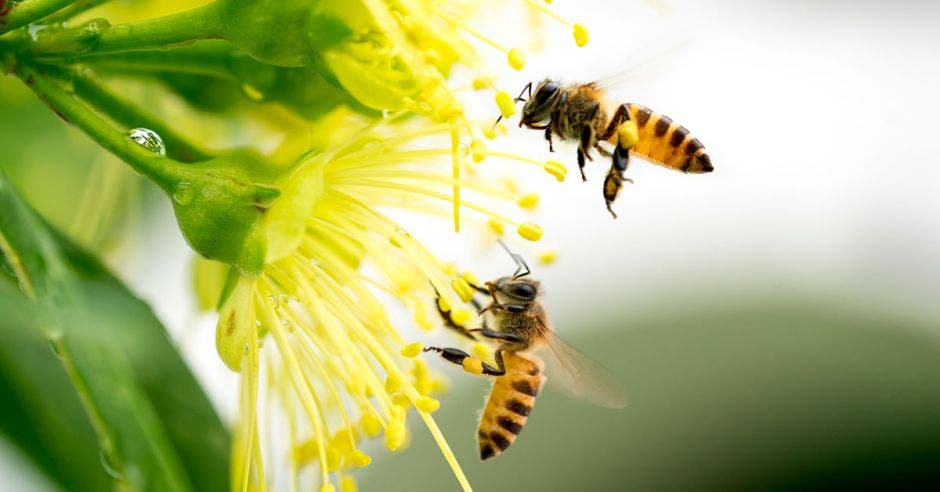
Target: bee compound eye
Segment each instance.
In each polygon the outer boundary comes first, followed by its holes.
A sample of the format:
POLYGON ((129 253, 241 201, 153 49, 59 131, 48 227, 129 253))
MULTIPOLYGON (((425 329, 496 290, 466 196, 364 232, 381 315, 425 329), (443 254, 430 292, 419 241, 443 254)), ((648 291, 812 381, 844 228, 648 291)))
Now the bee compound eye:
POLYGON ((536 94, 535 99, 539 104, 543 104, 547 102, 553 94, 554 94, 560 89, 557 83, 551 82, 547 82, 540 87, 536 94))
POLYGON ((528 283, 522 282, 516 282, 518 283, 511 284, 508 289, 510 294, 516 297, 524 299, 535 299, 537 292, 535 286, 528 283))

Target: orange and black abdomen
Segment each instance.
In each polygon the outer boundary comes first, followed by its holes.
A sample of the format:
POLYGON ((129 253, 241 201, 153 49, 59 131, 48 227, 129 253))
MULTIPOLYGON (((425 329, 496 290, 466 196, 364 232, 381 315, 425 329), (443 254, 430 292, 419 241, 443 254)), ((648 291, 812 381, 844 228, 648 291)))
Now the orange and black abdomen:
POLYGON ((638 140, 635 146, 630 149, 632 153, 660 165, 690 173, 707 173, 713 170, 709 157, 705 150, 704 146, 698 139, 693 137, 686 128, 673 122, 670 118, 635 104, 627 104, 631 119, 636 123, 638 130, 638 140))
POLYGON ((503 351, 503 361, 507 373, 496 378, 491 392, 481 417, 478 432, 478 438, 481 459, 486 460, 500 454, 512 444, 525 425, 543 380, 539 363, 514 353, 503 351))

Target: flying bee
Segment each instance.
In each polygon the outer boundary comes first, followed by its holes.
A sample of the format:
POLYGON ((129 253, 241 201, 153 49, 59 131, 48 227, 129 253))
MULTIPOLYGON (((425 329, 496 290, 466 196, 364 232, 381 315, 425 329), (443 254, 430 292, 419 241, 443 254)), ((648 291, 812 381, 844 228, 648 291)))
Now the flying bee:
POLYGON ((486 460, 499 455, 514 442, 526 423, 542 384, 545 380, 542 361, 530 354, 530 350, 547 347, 545 358, 553 382, 557 382, 562 390, 571 396, 610 408, 623 408, 627 403, 621 388, 607 371, 561 339, 554 333, 541 301, 541 285, 537 280, 526 278, 530 271, 522 257, 507 250, 518 266, 513 275, 485 283, 485 287, 473 286, 477 291, 490 296, 491 302, 484 307, 474 299, 474 303, 486 316, 482 328, 468 330, 453 323, 445 315, 445 321, 451 327, 474 339, 478 336, 497 345, 494 355, 495 367, 456 348, 427 347, 423 350, 439 352, 445 360, 464 367, 470 373, 494 376, 493 385, 481 416, 477 434, 481 460, 486 460))
POLYGON ((582 178, 586 181, 584 172, 585 160, 592 161, 591 148, 612 159, 612 165, 604 181, 603 192, 607 207, 613 217, 617 217, 611 206, 618 195, 625 181, 632 183, 631 179, 623 177, 632 154, 659 165, 693 174, 710 173, 713 167, 703 144, 684 127, 673 122, 670 118, 639 105, 630 103, 620 104, 611 112, 601 85, 597 83, 577 83, 565 85, 547 78, 535 86, 534 97, 531 82, 521 91, 514 102, 524 102, 519 126, 543 131, 553 153, 552 136, 557 135, 563 140, 578 141, 577 159, 582 178), (612 153, 599 144, 605 141, 615 147, 612 153))

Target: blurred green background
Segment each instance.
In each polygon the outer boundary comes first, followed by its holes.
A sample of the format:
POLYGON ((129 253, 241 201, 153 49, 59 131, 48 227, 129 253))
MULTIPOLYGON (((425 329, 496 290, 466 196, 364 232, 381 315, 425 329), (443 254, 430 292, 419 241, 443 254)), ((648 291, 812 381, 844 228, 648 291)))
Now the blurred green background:
MULTIPOLYGON (((445 398, 437 418, 476 489, 487 491, 620 490, 730 491, 735 490, 923 490, 940 486, 940 345, 924 324, 875 311, 847 310, 841 302, 787 293, 775 298, 698 301, 691 306, 663 304, 638 312, 597 305, 604 315, 585 315, 582 336, 570 340, 612 370, 628 392, 631 404, 624 410, 607 410, 564 398, 549 386, 542 392, 519 439, 502 455, 484 463, 478 459, 475 437, 478 414, 490 384, 482 379, 463 384, 461 390, 445 398)), ((369 468, 361 486, 365 491, 456 490, 456 485, 434 443, 416 423, 412 447, 405 453, 382 458, 369 468)), ((443 366, 450 378, 464 381, 465 375, 443 366)))

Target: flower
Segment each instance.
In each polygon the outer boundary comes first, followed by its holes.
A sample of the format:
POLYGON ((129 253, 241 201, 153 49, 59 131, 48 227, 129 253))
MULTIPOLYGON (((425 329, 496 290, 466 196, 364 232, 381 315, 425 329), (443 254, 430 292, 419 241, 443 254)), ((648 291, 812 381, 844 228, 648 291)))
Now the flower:
MULTIPOLYGON (((341 109, 326 117, 309 132, 317 141, 304 143, 309 148, 276 183, 279 195, 266 202, 263 217, 252 224, 251 238, 264 244, 264 264, 260 271, 231 267, 222 288, 217 335, 218 355, 242 377, 240 414, 233 451, 233 489, 264 488, 269 482, 261 455, 274 451, 261 449, 261 422, 285 422, 290 448, 288 455, 291 482, 297 484, 302 468, 316 466, 323 491, 354 488, 351 470, 368 465, 372 458, 361 448, 364 439, 381 437, 389 450, 401 449, 407 441, 406 415, 415 410, 439 446, 464 491, 471 487, 433 418, 444 383, 418 357, 424 345, 404 337, 387 310, 390 303, 404 305, 416 325, 430 331, 440 310, 458 325, 471 325, 477 316, 468 306, 476 276, 443 262, 384 211, 396 208, 433 215, 450 212, 457 230, 464 208, 473 222, 501 235, 508 224, 526 240, 539 241, 543 233, 540 226, 501 212, 500 203, 524 213, 538 206, 538 195, 522 190, 510 181, 493 180, 479 164, 490 158, 537 166, 561 182, 566 173, 563 165, 487 148, 478 134, 493 138, 489 123, 472 122, 445 79, 457 61, 477 69, 482 63, 460 33, 469 34, 504 52, 510 66, 520 70, 525 58, 520 49, 504 48, 464 22, 466 6, 429 2, 321 2, 329 8, 319 11, 343 20, 351 34, 320 53, 330 75, 363 106, 383 112, 384 116, 374 122, 341 109)), ((474 81, 474 88, 494 90, 492 78, 481 74, 474 81)), ((288 140, 275 155, 288 156, 297 150, 298 142, 288 140)))
MULTIPOLYGON (((476 277, 440 260, 379 207, 396 207, 430 213, 443 212, 450 202, 450 176, 439 169, 452 156, 448 145, 453 126, 417 120, 403 123, 390 122, 367 127, 331 151, 309 154, 299 163, 266 217, 268 232, 268 261, 258 278, 230 270, 216 334, 219 354, 229 367, 243 375, 241 417, 236 438, 235 485, 263 482, 262 465, 258 442, 258 393, 266 373, 268 389, 279 397, 291 442, 290 464, 294 472, 316 461, 324 484, 330 484, 334 472, 349 483, 348 470, 367 465, 371 459, 358 447, 363 438, 382 436, 387 449, 398 450, 406 441, 405 417, 412 408, 418 412, 464 487, 470 486, 431 415, 440 406, 435 396, 445 386, 418 357, 422 344, 404 339, 385 309, 392 299, 407 307, 417 326, 429 330, 437 326, 435 300, 456 324, 469 325, 476 316, 466 305, 472 295, 470 283, 477 284, 476 277), (278 209, 281 202, 305 210, 299 236, 288 233, 279 218, 290 215, 278 209), (262 349, 258 343, 265 338, 274 342, 262 349)), ((462 181, 469 194, 463 205, 476 212, 472 219, 482 227, 489 220, 514 226, 522 237, 537 240, 539 226, 505 216, 480 203, 502 203, 526 211, 536 195, 493 185, 482 170, 474 170, 474 175, 462 181)), ((540 167, 542 163, 505 152, 487 151, 489 156, 540 167)), ((467 148, 458 157, 463 167, 475 166, 467 148)))

